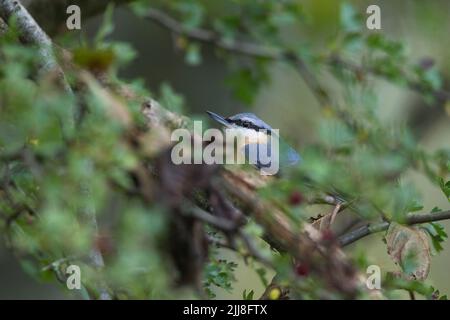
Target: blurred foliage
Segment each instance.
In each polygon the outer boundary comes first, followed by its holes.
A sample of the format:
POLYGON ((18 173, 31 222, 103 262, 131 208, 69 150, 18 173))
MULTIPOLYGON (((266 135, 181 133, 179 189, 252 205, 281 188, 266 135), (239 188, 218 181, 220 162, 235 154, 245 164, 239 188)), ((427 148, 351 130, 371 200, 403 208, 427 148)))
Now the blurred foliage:
MULTIPOLYGON (((8 31, 0 37, 0 228, 9 247, 21 261, 25 271, 38 278, 50 281, 49 270, 58 275, 60 264, 53 264, 62 259, 82 266, 82 281, 87 293, 97 298, 99 283, 105 283, 116 298, 173 298, 193 295, 194 291, 187 293, 172 286, 177 272, 164 250, 167 222, 166 208, 128 196, 127 191, 133 184, 128 173, 142 157, 122 141, 125 131, 123 124, 108 117, 105 111, 112 105, 93 87, 73 95, 63 92, 51 77, 37 73, 39 65, 34 48, 22 46, 12 22, 8 31), (103 254, 106 266, 101 273, 87 260, 93 247, 103 254), (99 218, 99 231, 92 223, 92 216, 99 218)), ((424 174, 450 202, 450 148, 430 153, 418 144, 408 126, 382 121, 377 114, 378 98, 367 72, 407 87, 412 82, 417 83, 423 97, 430 105, 436 102, 436 91, 442 89, 443 79, 432 61, 413 62, 409 60, 403 45, 378 33, 365 30, 364 16, 348 3, 341 6, 339 28, 334 36, 318 50, 309 50, 308 38, 294 43, 284 37, 285 31, 308 24, 307 12, 298 1, 288 0, 253 1, 243 0, 209 2, 200 0, 140 1, 131 3, 136 16, 144 16, 149 7, 161 9, 179 21, 186 30, 201 28, 213 31, 222 42, 231 43, 238 40, 276 48, 306 62, 313 72, 329 72, 337 81, 344 100, 331 99, 329 105, 324 105, 316 134, 318 143, 302 147, 303 164, 288 173, 289 179, 280 179, 259 193, 279 204, 294 223, 300 226, 309 214, 307 200, 316 196, 318 191, 339 194, 349 202, 351 210, 367 221, 375 221, 381 218, 402 223, 407 215, 418 211, 431 212, 433 208, 424 208, 416 187, 402 176, 409 169, 424 174), (357 68, 349 68, 343 61, 351 61, 357 68)), ((69 48, 77 65, 115 84, 121 84, 117 71, 137 54, 127 43, 109 41, 108 36, 113 29, 111 8, 105 13, 105 21, 93 41, 72 39, 69 48)), ((217 54, 230 69, 226 82, 240 102, 249 106, 259 91, 270 81, 271 59, 238 55, 217 48, 217 54)), ((260 240, 258 249, 273 262, 281 284, 289 284, 305 298, 323 297, 322 280, 307 276, 308 270, 303 266, 294 270, 288 254, 272 250, 260 240)), ((211 250, 202 278, 203 289, 210 298, 217 287, 232 291, 236 262, 222 259, 215 250, 211 250)), ((384 288, 414 291, 428 298, 445 298, 424 282, 394 278, 384 288)), ((185 51, 185 62, 194 66, 202 63, 202 43, 178 33, 177 46, 185 51)), ((173 90, 168 83, 163 83, 156 97, 162 105, 175 112, 184 112, 184 98, 173 90)), ((448 236, 438 222, 422 225, 436 254, 443 250, 442 243, 448 236)), ((264 235, 261 227, 250 221, 244 232, 258 241, 264 235)), ((249 260, 249 264, 267 287, 266 270, 249 260)), ((140 117, 140 107, 131 103, 127 105, 135 120, 140 117)), ((142 95, 151 96, 137 80, 131 84, 142 95)), ((255 299, 253 289, 241 293, 245 300, 255 299)), ((416 263, 424 253, 419 250, 410 258, 416 263)), ((69 82, 77 88, 76 76, 68 73, 69 82)), ((270 296, 276 300, 281 294, 274 290, 270 296)), ((359 267, 365 271, 364 261, 359 267)))

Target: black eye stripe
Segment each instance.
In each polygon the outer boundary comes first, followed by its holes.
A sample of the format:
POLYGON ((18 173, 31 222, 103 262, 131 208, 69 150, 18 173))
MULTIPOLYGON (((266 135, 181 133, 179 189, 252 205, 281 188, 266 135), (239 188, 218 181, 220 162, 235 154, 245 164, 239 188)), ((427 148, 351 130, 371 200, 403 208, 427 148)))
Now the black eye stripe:
POLYGON ((265 132, 269 135, 271 135, 271 130, 265 128, 259 127, 248 121, 237 119, 238 120, 234 120, 227 118, 226 119, 227 121, 231 123, 235 124, 239 126, 255 130, 256 131, 267 131, 265 132))

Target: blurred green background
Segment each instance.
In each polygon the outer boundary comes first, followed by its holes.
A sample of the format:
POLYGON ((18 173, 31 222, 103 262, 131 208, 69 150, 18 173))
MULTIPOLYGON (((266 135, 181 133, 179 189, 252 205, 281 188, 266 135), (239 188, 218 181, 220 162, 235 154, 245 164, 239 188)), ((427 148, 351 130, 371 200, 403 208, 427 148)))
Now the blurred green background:
MULTIPOLYGON (((230 89, 224 83, 227 73, 226 65, 214 55, 213 48, 206 46, 202 48, 203 62, 200 66, 186 66, 184 54, 174 48, 173 39, 167 31, 151 22, 138 19, 127 9, 117 8, 114 14, 115 29, 112 38, 130 43, 137 51, 138 57, 122 71, 122 76, 129 79, 142 78, 151 92, 158 94, 167 83, 178 93, 183 94, 188 113, 203 115, 206 109, 227 115, 249 110, 249 108, 234 99, 230 89)), ((450 2, 443 0, 398 0, 394 1, 346 1, 354 4, 358 11, 364 14, 368 4, 377 4, 381 7, 382 32, 406 45, 408 57, 413 61, 426 57, 432 57, 445 78, 448 87, 450 75, 450 50, 448 44, 448 33, 450 29, 450 2)), ((275 63, 271 68, 272 80, 261 89, 250 110, 276 128, 281 128, 283 133, 301 152, 302 146, 315 141, 314 129, 319 113, 316 101, 300 77, 291 67, 275 63)), ((421 144, 428 150, 450 146, 450 117, 445 115, 445 110, 427 106, 417 94, 381 80, 373 80, 377 91, 380 116, 387 121, 407 122, 412 128, 421 144)), ((72 297, 63 294, 55 284, 38 283, 24 272, 16 260, 4 247, 0 247, 0 299, 29 298, 41 299, 56 298, 63 299, 72 297)), ((329 0, 301 1, 310 20, 308 30, 286 30, 286 37, 295 43, 306 33, 313 46, 320 46, 323 41, 333 36, 339 20, 339 7, 343 1, 329 0)), ((387 253, 380 234, 368 237, 347 249, 369 253, 369 259, 375 262, 384 270, 396 270, 387 253)), ((255 272, 245 267, 243 261, 235 258, 239 265, 234 295, 218 290, 218 298, 240 298, 243 290, 254 289, 256 297, 260 295, 263 287, 255 272)), ((450 280, 448 273, 450 262, 450 249, 446 243, 441 254, 433 258, 429 280, 445 294, 450 294, 450 280)), ((446 209, 449 203, 425 177, 411 173, 405 179, 417 185, 423 196, 423 202, 427 211, 436 205, 446 209)), ((103 17, 95 17, 87 20, 82 20, 82 34, 86 37, 93 37, 103 17)), ((327 88, 333 88, 333 82, 324 75, 322 80, 327 88)), ((447 232, 450 232, 450 222, 444 222, 447 232)), ((224 255, 232 258, 232 253, 224 251, 224 255)), ((337 220, 346 218, 342 215, 337 220)))

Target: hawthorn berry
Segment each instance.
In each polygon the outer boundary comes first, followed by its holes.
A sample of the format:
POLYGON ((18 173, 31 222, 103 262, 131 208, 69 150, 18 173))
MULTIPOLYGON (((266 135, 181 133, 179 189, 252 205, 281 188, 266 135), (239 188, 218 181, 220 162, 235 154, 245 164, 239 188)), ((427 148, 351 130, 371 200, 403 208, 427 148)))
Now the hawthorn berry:
POLYGON ((295 268, 295 273, 299 276, 303 277, 308 275, 310 270, 308 265, 303 263, 296 263, 295 268))
POLYGON ((289 204, 293 206, 295 206, 299 205, 303 203, 304 199, 303 195, 298 191, 294 191, 290 194, 289 199, 289 204))
POLYGON ((95 248, 100 251, 103 256, 109 256, 113 254, 115 250, 115 247, 112 239, 111 236, 106 233, 101 233, 95 237, 94 244, 95 248))
POLYGON ((331 229, 325 229, 324 231, 323 229, 321 236, 323 241, 330 242, 334 240, 335 238, 335 236, 331 229))

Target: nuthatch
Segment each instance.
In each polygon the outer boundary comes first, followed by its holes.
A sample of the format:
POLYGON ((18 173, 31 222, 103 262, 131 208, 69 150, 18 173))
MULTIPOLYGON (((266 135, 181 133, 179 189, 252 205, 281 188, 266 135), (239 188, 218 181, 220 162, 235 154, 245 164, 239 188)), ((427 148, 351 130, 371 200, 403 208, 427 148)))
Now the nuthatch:
MULTIPOLYGON (((248 138, 243 145, 237 147, 244 152, 247 157, 251 151, 250 145, 254 144, 260 145, 262 144, 266 144, 270 145, 271 141, 270 136, 275 134, 270 126, 265 122, 252 113, 241 113, 225 118, 212 112, 207 111, 210 117, 224 126, 229 129, 239 131, 248 138)), ((277 136, 279 143, 278 157, 273 158, 278 160, 281 171, 288 166, 294 166, 301 162, 301 158, 299 154, 285 142, 277 136)), ((329 227, 333 222, 338 212, 342 209, 342 205, 347 203, 344 199, 336 190, 333 189, 326 193, 324 198, 327 203, 335 205, 326 222, 325 228, 329 227)), ((260 151, 257 147, 257 159, 260 159, 260 151)), ((265 166, 257 162, 256 167, 260 168, 265 166)), ((266 150, 272 150, 269 146, 266 150)))
POLYGON ((272 128, 265 122, 252 113, 241 113, 225 118, 213 112, 207 111, 210 117, 214 120, 225 126, 228 130, 237 130, 239 134, 246 136, 243 145, 237 146, 238 150, 244 153, 247 158, 253 155, 256 160, 255 166, 260 169, 271 165, 272 163, 262 162, 263 155, 271 158, 271 161, 277 161, 277 165, 282 169, 287 166, 293 166, 297 164, 301 161, 300 155, 277 135, 272 128), (278 142, 278 148, 271 148, 272 138, 276 138, 278 142), (272 154, 273 149, 279 154, 272 154), (268 152, 265 154, 262 152, 268 152), (251 153, 256 152, 256 154, 251 153))

